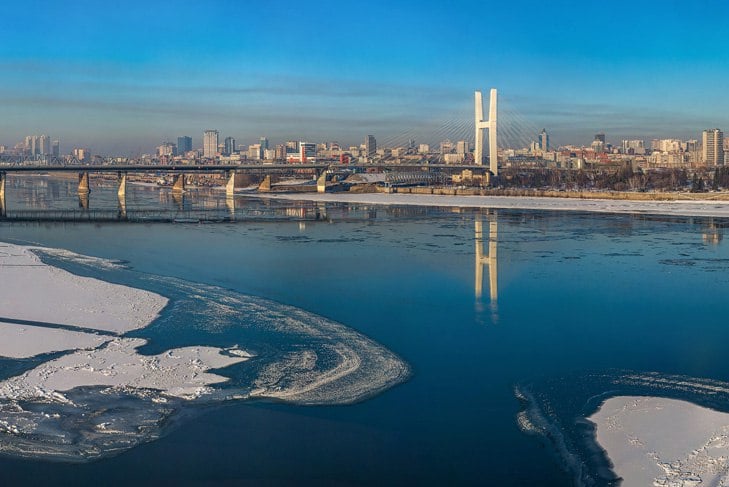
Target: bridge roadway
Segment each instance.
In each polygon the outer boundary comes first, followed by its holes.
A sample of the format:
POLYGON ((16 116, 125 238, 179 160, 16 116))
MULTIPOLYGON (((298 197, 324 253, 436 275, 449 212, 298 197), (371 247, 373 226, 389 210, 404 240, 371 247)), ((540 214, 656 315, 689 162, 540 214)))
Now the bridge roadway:
POLYGON ((311 169, 319 171, 333 169, 365 169, 369 168, 394 169, 448 169, 452 170, 477 169, 484 169, 484 166, 472 165, 406 163, 398 164, 393 163, 383 164, 372 163, 364 164, 331 164, 327 163, 311 164, 282 164, 240 164, 236 165, 228 164, 167 165, 67 165, 61 166, 39 165, 16 165, 0 166, 0 172, 7 173, 40 173, 63 172, 93 173, 134 172, 173 172, 177 173, 245 171, 269 172, 290 170, 311 169))

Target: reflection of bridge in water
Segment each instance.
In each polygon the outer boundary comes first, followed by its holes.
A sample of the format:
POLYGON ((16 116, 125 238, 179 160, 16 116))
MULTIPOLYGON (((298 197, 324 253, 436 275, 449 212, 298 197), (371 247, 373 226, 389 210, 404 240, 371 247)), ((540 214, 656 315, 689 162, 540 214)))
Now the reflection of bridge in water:
POLYGON ((445 181, 444 174, 482 167, 480 166, 416 163, 381 164, 258 164, 236 165, 137 165, 75 166, 32 166, 20 165, 0 166, 0 217, 9 211, 5 198, 8 175, 50 174, 73 173, 78 174, 78 191, 80 208, 88 208, 89 198, 91 191, 90 174, 116 174, 120 210, 124 212, 126 206, 127 178, 128 174, 171 174, 175 180, 171 187, 172 193, 183 194, 186 190, 186 174, 221 174, 225 180, 224 188, 226 196, 231 197, 235 195, 236 175, 245 173, 265 175, 278 174, 300 174, 307 173, 315 176, 317 180, 317 191, 326 192, 328 172, 341 170, 362 171, 372 170, 387 171, 388 183, 393 185, 424 184, 445 181))
POLYGON ((498 295, 498 224, 496 212, 488 215, 489 230, 488 239, 488 253, 484 253, 483 223, 481 217, 477 216, 474 224, 475 228, 475 296, 477 300, 480 300, 483 294, 484 268, 488 275, 490 305, 493 317, 497 314, 498 295))

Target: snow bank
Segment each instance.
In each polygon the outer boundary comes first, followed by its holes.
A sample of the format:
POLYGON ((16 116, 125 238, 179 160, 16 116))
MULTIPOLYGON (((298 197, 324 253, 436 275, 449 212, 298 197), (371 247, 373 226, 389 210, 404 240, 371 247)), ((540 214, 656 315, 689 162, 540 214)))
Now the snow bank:
POLYGON ((646 201, 585 199, 537 197, 483 196, 462 196, 373 193, 358 194, 357 193, 301 193, 293 194, 261 193, 255 197, 288 200, 386 205, 413 205, 420 206, 510 209, 522 209, 560 211, 583 211, 607 213, 637 213, 688 216, 729 217, 729 201, 711 201, 707 200, 691 201, 646 201))

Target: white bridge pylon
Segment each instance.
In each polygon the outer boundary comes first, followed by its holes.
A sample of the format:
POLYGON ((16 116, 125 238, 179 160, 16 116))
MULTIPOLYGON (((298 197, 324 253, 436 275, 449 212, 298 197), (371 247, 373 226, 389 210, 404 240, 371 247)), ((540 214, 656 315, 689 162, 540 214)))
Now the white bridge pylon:
POLYGON ((482 93, 479 91, 475 91, 475 142, 474 161, 476 165, 483 165, 483 131, 488 128, 489 144, 489 169, 494 176, 498 176, 498 156, 497 133, 497 89, 491 88, 490 93, 489 120, 483 120, 483 106, 482 93))

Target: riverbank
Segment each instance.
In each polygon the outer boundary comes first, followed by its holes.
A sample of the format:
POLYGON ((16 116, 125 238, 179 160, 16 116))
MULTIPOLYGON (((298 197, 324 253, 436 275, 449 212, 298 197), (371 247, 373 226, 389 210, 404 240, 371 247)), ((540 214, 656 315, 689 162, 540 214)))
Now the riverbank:
POLYGON ((695 200, 639 200, 617 199, 578 198, 543 196, 494 196, 385 193, 342 193, 263 193, 252 195, 258 198, 301 201, 332 202, 378 205, 403 205, 501 209, 519 209, 557 211, 582 211, 606 213, 635 213, 665 215, 715 217, 729 217, 729 200, 716 201, 707 199, 695 200))

